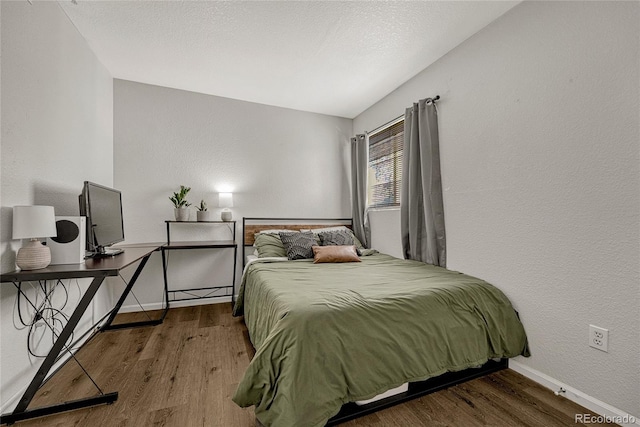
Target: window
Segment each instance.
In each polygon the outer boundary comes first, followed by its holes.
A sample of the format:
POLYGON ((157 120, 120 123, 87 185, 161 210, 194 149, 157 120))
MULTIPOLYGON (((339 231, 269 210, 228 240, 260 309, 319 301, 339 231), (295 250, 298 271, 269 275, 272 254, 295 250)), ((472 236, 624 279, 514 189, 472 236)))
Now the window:
POLYGON ((400 205, 400 197, 402 173, 402 159, 404 135, 404 119, 400 119, 369 135, 368 185, 368 207, 387 207, 400 205))

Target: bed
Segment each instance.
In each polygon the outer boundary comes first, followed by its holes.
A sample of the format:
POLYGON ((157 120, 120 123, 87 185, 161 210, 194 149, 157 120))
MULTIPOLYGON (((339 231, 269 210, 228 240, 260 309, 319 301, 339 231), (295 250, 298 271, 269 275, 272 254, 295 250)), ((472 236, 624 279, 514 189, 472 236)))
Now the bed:
MULTIPOLYGON (((370 251, 360 262, 315 264, 308 259, 290 261, 279 258, 257 259, 246 265, 233 315, 243 316, 256 352, 233 397, 234 402, 243 407, 255 405, 256 418, 266 426, 319 426, 341 422, 363 413, 504 367, 507 358, 529 354, 525 332, 511 303, 501 291, 482 280, 453 271, 370 251), (350 403, 371 398, 408 382, 410 389, 397 396, 360 407, 350 403)), ((244 225, 245 244, 249 243, 257 228, 244 225)), ((301 225, 293 229, 316 228, 301 225)))

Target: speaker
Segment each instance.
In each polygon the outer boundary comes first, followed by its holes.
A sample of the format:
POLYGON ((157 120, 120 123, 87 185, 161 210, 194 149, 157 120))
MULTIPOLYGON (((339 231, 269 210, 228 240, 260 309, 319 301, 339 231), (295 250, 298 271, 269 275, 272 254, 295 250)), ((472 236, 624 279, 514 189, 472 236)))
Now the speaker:
POLYGON ((47 238, 47 246, 49 246, 51 251, 51 264, 76 264, 84 262, 86 246, 86 218, 83 216, 56 216, 56 223, 57 237, 47 238))

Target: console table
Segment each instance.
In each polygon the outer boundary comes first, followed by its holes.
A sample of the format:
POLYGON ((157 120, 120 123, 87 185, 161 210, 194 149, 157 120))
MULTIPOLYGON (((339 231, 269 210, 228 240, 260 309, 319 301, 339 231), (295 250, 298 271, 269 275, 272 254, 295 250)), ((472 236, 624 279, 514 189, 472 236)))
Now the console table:
POLYGON ((24 298, 32 304, 27 295, 22 291, 20 283, 30 281, 87 278, 93 279, 81 298, 63 329, 12 413, 2 414, 0 418, 0 424, 12 424, 18 421, 101 404, 113 403, 118 397, 118 392, 104 393, 101 390, 99 395, 39 408, 27 409, 37 391, 42 385, 61 352, 66 347, 66 343, 106 277, 118 276, 120 271, 139 261, 139 264, 118 301, 110 313, 100 331, 130 327, 161 324, 169 308, 167 288, 165 283, 165 305, 163 313, 159 319, 119 324, 111 324, 153 252, 160 250, 163 244, 140 244, 138 245, 123 245, 124 253, 113 257, 90 259, 81 264, 52 265, 42 269, 26 271, 16 271, 0 275, 0 282, 5 283, 12 283, 24 298))
POLYGON ((237 262, 236 221, 178 221, 166 220, 167 243, 161 247, 162 253, 164 279, 166 291, 174 297, 167 301, 182 301, 209 298, 218 298, 231 296, 233 304, 235 293, 235 286, 237 262), (232 280, 231 284, 222 286, 207 286, 195 288, 181 289, 170 289, 168 285, 167 268, 168 270, 168 261, 166 253, 172 250, 187 250, 190 249, 215 249, 220 250, 233 249, 233 261, 232 280), (175 242, 171 240, 171 225, 185 226, 194 225, 206 226, 209 225, 226 225, 231 227, 232 240, 192 241, 175 242), (210 295, 214 292, 221 289, 226 289, 231 291, 231 295, 210 295), (174 296, 179 293, 190 295, 181 299, 174 296), (195 292, 210 291, 202 295, 195 295, 195 292))

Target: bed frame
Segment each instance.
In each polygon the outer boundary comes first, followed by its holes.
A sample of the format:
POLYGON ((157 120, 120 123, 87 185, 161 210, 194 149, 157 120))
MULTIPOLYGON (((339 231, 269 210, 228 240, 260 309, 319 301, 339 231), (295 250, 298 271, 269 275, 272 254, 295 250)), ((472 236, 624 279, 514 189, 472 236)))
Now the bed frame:
POLYGON ((328 421, 327 426, 334 426, 372 413, 455 385, 495 372, 508 368, 508 359, 504 358, 495 361, 490 360, 479 368, 470 368, 462 371, 454 372, 448 372, 439 376, 418 382, 411 382, 407 391, 364 405, 360 406, 352 402, 343 405, 339 413, 333 417, 328 421))
MULTIPOLYGON (((508 359, 503 358, 498 360, 490 360, 482 366, 455 372, 450 372, 422 381, 409 383, 408 390, 392 396, 363 405, 358 405, 353 402, 344 404, 339 412, 327 422, 327 426, 334 426, 413 399, 495 372, 508 368, 508 359)), ((269 229, 282 229, 295 231, 303 229, 313 229, 336 226, 345 226, 353 229, 353 218, 336 218, 332 219, 320 218, 255 218, 243 217, 242 226, 243 248, 253 245, 255 233, 269 229)), ((243 252, 243 267, 246 262, 246 257, 243 252)))

